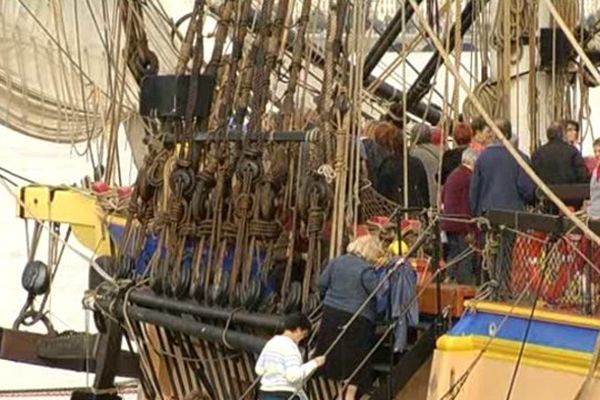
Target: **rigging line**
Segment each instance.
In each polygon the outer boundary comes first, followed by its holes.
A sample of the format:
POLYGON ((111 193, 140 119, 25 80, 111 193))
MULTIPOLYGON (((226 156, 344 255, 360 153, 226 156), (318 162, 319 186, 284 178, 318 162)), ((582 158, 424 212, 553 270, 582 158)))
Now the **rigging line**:
MULTIPOLYGON (((80 65, 76 63, 70 55, 60 44, 56 39, 48 30, 44 24, 40 21, 27 5, 24 4, 23 0, 17 0, 25 10, 32 18, 41 29, 56 46, 59 51, 65 55, 70 62, 79 72, 84 77, 90 82, 88 83, 94 84, 94 82, 88 74, 84 71, 80 65)), ((110 99, 110 96, 102 89, 98 88, 100 93, 110 99)))
POLYGON ((137 348, 141 364, 148 372, 148 380, 152 387, 152 390, 156 393, 162 393, 159 389, 160 385, 156 376, 148 349, 140 344, 140 340, 143 340, 141 336, 136 334, 128 314, 127 311, 127 306, 129 302, 129 297, 133 289, 143 284, 147 280, 142 280, 137 284, 128 289, 124 297, 122 310, 126 328, 130 333, 134 340, 137 348))
POLYGON ((399 316, 395 318, 393 322, 386 329, 379 339, 359 364, 353 371, 347 379, 343 380, 346 382, 342 388, 342 393, 346 390, 350 382, 365 365, 369 358, 372 357, 379 348, 385 341, 387 337, 404 318, 412 306, 423 294, 428 288, 428 287, 439 274, 475 253, 475 248, 468 248, 458 255, 442 268, 438 268, 432 276, 422 286, 419 292, 414 295, 410 300, 410 301, 402 310, 399 316))
POLYGON ((497 335, 511 315, 513 311, 520 303, 528 292, 530 286, 532 285, 534 278, 532 277, 516 299, 511 305, 509 310, 505 312, 504 316, 498 325, 494 334, 489 336, 489 338, 475 358, 455 383, 451 385, 444 395, 440 397, 440 400, 454 400, 458 395, 464 386, 465 383, 477 364, 483 357, 492 342, 496 339, 497 335))
POLYGON ((19 186, 13 181, 9 178, 1 174, 0 173, 0 178, 14 186, 15 188, 19 186))
MULTIPOLYGON (((349 320, 345 323, 340 332, 322 355, 326 357, 347 333, 349 328, 360 315, 383 286, 389 279, 394 272, 407 260, 409 255, 413 254, 422 244, 425 239, 430 233, 438 219, 434 217, 430 224, 425 228, 416 241, 409 249, 404 256, 400 256, 394 264, 390 266, 383 277, 382 276, 377 284, 360 306, 354 313, 349 320)), ((292 400, 301 388, 293 393, 287 400, 292 400)))
POLYGON ((41 224, 44 229, 48 230, 49 234, 56 237, 62 243, 79 256, 89 263, 92 268, 106 281, 110 283, 115 286, 117 286, 115 280, 102 269, 96 262, 93 258, 87 256, 83 253, 67 242, 62 238, 50 229, 43 224, 42 220, 34 216, 34 213, 32 213, 30 208, 18 195, 14 193, 4 180, 0 181, 7 191, 15 198, 16 202, 33 217, 29 218, 34 220, 38 223, 41 224))
MULTIPOLYGON (((512 144, 503 134, 494 121, 490 116, 462 78, 456 67, 450 60, 441 43, 439 38, 432 30, 431 26, 426 21, 415 0, 408 0, 415 9, 415 13, 424 26, 444 61, 445 65, 449 68, 456 79, 481 115, 488 124, 499 142, 501 142, 514 159, 525 172, 528 176, 542 191, 564 214, 572 222, 588 237, 593 240, 596 244, 600 244, 600 237, 594 232, 573 213, 540 178, 512 144)), ((599 74, 596 69, 596 74, 599 74)))
POLYGON ((17 178, 31 184, 38 184, 38 183, 34 181, 23 176, 13 172, 1 166, 0 167, 0 171, 2 171, 11 176, 15 178, 17 178))
MULTIPOLYGON (((90 14, 100 41, 106 54, 108 69, 107 77, 109 82, 108 83, 109 88, 112 88, 111 73, 111 65, 118 80, 120 77, 120 73, 113 57, 112 56, 112 51, 109 47, 108 39, 114 47, 114 39, 108 34, 106 23, 105 26, 105 30, 104 34, 101 32, 99 24, 94 11, 90 3, 90 0, 86 0, 86 4, 90 14)), ((131 83, 127 81, 126 86, 135 100, 138 94, 136 88, 132 87, 131 83)), ((106 10, 103 2, 103 13, 106 20, 106 10)), ((112 99, 112 97, 107 94, 108 99, 112 99)), ((132 99, 128 97, 128 101, 132 99)))
POLYGON ((546 258, 544 267, 541 274, 541 278, 538 284, 537 292, 536 293, 529 317, 528 317, 526 329, 522 340, 519 352, 516 363, 514 368, 509 387, 506 397, 506 400, 510 400, 516 380, 519 368, 520 367, 525 348, 530 331, 536 309, 548 268, 550 264, 550 258, 548 255, 546 258))
MULTIPOLYGON (((94 173, 96 170, 96 165, 94 155, 92 149, 91 142, 91 138, 92 140, 89 124, 89 120, 87 110, 87 105, 85 99, 85 90, 83 77, 80 73, 79 77, 82 100, 84 115, 85 126, 87 139, 87 152, 89 153, 92 166, 94 173)), ((73 1, 74 11, 75 25, 78 59, 79 65, 82 65, 80 33, 79 24, 77 1, 73 1)), ((63 30, 64 28, 64 22, 63 24, 63 30)))
MULTIPOLYGON (((178 49, 172 44, 168 34, 162 29, 163 27, 159 25, 153 17, 154 13, 150 12, 144 13, 143 6, 149 3, 141 1, 140 3, 140 7, 139 11, 136 7, 132 7, 132 10, 135 15, 137 20, 142 24, 144 20, 143 16, 147 16, 147 20, 148 19, 159 34, 164 42, 168 44, 168 47, 171 52, 173 57, 177 57, 178 53, 178 49)), ((159 41, 152 36, 148 38, 145 27, 142 26, 142 30, 147 39, 148 43, 152 41, 150 39, 154 39, 155 44, 158 44, 159 41)), ((164 48, 159 45, 159 47, 164 56, 164 48)), ((172 21, 168 21, 166 25, 172 26, 172 21)), ((165 57, 165 61, 169 59, 169 57, 165 57)))

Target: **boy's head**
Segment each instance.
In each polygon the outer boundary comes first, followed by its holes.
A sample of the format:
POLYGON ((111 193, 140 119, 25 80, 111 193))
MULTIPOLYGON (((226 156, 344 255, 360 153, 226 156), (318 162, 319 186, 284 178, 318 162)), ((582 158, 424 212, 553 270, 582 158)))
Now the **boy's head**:
POLYGON ((593 145, 594 155, 597 160, 600 160, 600 139, 596 139, 593 143, 593 145))
POLYGON ((564 135, 565 141, 570 144, 574 145, 579 142, 579 123, 573 120, 565 120, 563 123, 564 135))
POLYGON ((284 320, 284 333, 291 337, 294 342, 299 343, 308 335, 311 329, 311 325, 309 320, 304 314, 300 313, 293 313, 286 316, 284 320))
POLYGON ((481 117, 477 117, 471 122, 471 126, 473 133, 473 137, 480 143, 487 145, 491 143, 494 139, 494 135, 486 121, 481 117))

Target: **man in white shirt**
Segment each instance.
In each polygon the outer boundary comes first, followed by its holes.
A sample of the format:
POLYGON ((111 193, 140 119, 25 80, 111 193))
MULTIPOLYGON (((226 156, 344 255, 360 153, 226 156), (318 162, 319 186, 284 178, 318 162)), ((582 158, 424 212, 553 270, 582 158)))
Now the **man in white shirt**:
POLYGON ((311 327, 310 322, 305 315, 297 313, 288 315, 285 319, 283 333, 270 339, 262 350, 255 367, 255 372, 261 377, 260 386, 260 400, 308 400, 307 394, 302 390, 304 382, 316 369, 324 364, 326 357, 320 356, 315 358, 306 363, 303 362, 298 345, 309 333, 311 327))

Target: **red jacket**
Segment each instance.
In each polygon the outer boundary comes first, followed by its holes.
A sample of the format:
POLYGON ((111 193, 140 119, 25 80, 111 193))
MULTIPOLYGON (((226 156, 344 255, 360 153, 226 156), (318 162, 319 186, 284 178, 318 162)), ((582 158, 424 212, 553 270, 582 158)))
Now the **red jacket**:
MULTIPOLYGON (((464 165, 460 165, 449 175, 443 188, 442 198, 443 204, 443 214, 451 218, 463 218, 467 219, 471 218, 471 212, 469 204, 469 193, 472 171, 464 165)), ((441 227, 444 231, 451 233, 468 233, 474 230, 475 226, 472 224, 468 224, 456 221, 452 221, 442 220, 441 227)))

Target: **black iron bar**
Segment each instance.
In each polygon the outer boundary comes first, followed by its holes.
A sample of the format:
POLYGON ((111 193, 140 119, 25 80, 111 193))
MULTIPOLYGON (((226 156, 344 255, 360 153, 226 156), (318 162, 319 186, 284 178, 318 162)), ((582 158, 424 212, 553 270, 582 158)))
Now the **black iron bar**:
MULTIPOLYGON (((397 12, 370 50, 365 59, 363 71, 363 80, 367 80, 387 51, 388 53, 394 42, 402 32, 402 30, 411 19, 414 13, 414 10, 407 1, 397 12)), ((423 0, 416 0, 418 4, 423 0)))
POLYGON ((134 320, 152 324, 203 339, 210 342, 223 344, 224 339, 232 348, 251 352, 259 354, 266 343, 268 339, 232 330, 228 330, 207 324, 176 316, 163 312, 137 306, 127 306, 127 316, 134 320))
POLYGON ((141 289, 132 291, 128 299, 136 305, 151 309, 162 310, 191 315, 206 319, 228 321, 231 317, 231 323, 269 330, 274 332, 283 328, 283 320, 280 316, 267 314, 251 313, 243 311, 237 311, 234 313, 230 310, 214 306, 205 306, 191 301, 177 300, 156 295, 148 290, 141 289))
MULTIPOLYGON (((437 73, 440 64, 441 54, 439 51, 435 51, 421 73, 407 92, 406 97, 407 107, 413 104, 418 104, 429 91, 432 85, 431 81, 437 73)), ((474 8, 476 1, 472 0, 467 3, 461 14, 460 36, 463 37, 470 28, 475 20, 485 7, 489 0, 483 0, 479 6, 474 8)), ((457 44, 455 40, 455 31, 457 27, 456 22, 448 33, 448 39, 449 47, 448 51, 452 51, 457 44)))

